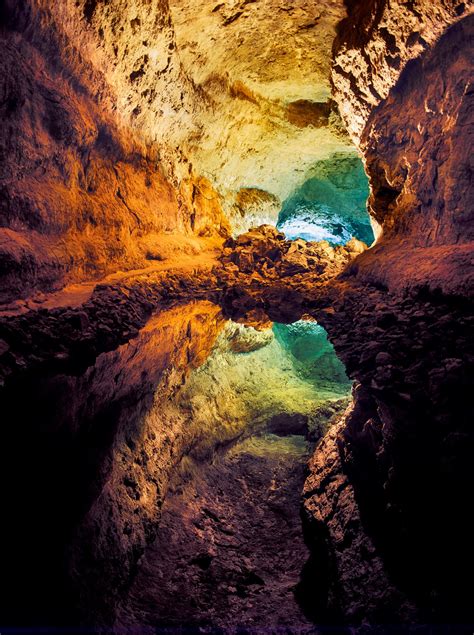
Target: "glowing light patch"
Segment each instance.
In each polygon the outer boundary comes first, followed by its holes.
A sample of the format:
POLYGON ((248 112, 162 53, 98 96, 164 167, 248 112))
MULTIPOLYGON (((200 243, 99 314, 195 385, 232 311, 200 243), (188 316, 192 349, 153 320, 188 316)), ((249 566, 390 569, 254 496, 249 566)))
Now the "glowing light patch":
POLYGON ((335 154, 330 159, 318 162, 313 168, 310 177, 296 189, 290 197, 283 201, 278 220, 277 227, 283 231, 289 239, 301 238, 310 241, 326 240, 334 245, 344 244, 354 236, 369 245, 373 242, 374 236, 367 210, 367 198, 369 194, 368 181, 360 157, 335 154))
POLYGON ((316 322, 309 320, 300 320, 283 326, 288 330, 288 332, 295 334, 321 334, 326 332, 324 328, 316 322))
POLYGON ((345 244, 354 235, 354 231, 348 220, 335 213, 328 207, 324 205, 314 205, 312 206, 299 204, 293 211, 292 215, 276 225, 289 239, 302 238, 308 241, 317 241, 326 240, 334 244, 345 244))
POLYGON ((325 389, 341 395, 347 395, 351 387, 351 382, 347 376, 344 365, 337 357, 333 346, 329 340, 326 330, 320 325, 312 321, 301 320, 288 325, 284 324, 274 323, 273 330, 276 339, 289 355, 295 369, 300 376, 313 384, 318 390, 325 389))
POLYGON ((284 222, 278 227, 285 235, 289 239, 301 238, 307 241, 320 241, 325 240, 334 243, 339 243, 343 244, 352 238, 351 233, 344 228, 338 236, 332 232, 330 228, 326 227, 321 224, 314 223, 295 218, 284 222))

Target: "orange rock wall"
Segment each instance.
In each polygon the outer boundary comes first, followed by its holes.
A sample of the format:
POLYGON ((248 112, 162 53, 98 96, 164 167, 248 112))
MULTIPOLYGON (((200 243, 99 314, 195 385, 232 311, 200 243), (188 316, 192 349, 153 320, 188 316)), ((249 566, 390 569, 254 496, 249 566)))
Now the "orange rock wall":
MULTIPOLYGON (((127 108, 121 106, 120 86, 111 83, 112 72, 103 61, 106 52, 94 47, 95 37, 102 37, 87 27, 87 7, 92 3, 84 3, 82 18, 68 3, 56 5, 33 0, 22 6, 7 2, 4 8, 4 26, 0 31, 4 70, 0 79, 2 125, 0 133, 0 270, 3 301, 26 296, 36 290, 56 288, 71 280, 93 279, 120 268, 127 269, 146 266, 170 233, 207 238, 200 242, 215 244, 227 231, 227 223, 222 214, 218 198, 205 180, 195 175, 185 158, 171 155, 170 147, 145 136, 127 108)), ((167 37, 172 39, 169 23, 167 37)))

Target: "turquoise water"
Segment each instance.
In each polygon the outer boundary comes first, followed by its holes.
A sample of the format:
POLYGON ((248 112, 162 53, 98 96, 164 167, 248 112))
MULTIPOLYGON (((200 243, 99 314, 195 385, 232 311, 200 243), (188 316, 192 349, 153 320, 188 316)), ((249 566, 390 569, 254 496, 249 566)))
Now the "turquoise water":
POLYGON ((306 181, 288 198, 283 202, 278 221, 277 226, 289 239, 302 238, 309 241, 326 240, 334 245, 346 243, 353 236, 369 245, 373 242, 374 236, 366 206, 369 190, 368 180, 361 159, 353 155, 335 154, 330 159, 318 162, 311 171, 306 181))
POLYGON ((337 356, 324 328, 315 322, 301 320, 291 324, 274 323, 273 330, 276 338, 289 354, 296 369, 303 378, 320 388, 324 387, 342 395, 347 395, 350 391, 352 383, 346 374, 344 365, 337 356))

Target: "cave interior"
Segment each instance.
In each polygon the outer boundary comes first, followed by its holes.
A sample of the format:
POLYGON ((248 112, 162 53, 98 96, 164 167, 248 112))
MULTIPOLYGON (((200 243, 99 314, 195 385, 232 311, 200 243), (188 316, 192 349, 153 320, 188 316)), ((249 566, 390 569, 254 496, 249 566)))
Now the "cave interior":
POLYGON ((472 511, 474 436, 473 264, 474 200, 472 185, 474 4, 455 0, 201 0, 0 0, 0 117, 0 383, 2 499, 1 566, 5 583, 0 610, 0 632, 291 634, 471 634, 474 628, 472 511))

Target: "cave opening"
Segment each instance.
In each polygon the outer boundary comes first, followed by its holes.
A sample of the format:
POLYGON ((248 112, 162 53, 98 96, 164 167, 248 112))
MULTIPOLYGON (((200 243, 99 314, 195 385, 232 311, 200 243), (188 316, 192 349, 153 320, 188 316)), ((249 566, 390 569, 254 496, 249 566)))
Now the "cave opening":
POLYGON ((308 241, 318 241, 325 240, 334 245, 344 244, 354 237, 370 246, 375 239, 367 209, 369 190, 368 179, 361 160, 358 156, 336 153, 330 158, 319 162, 307 173, 305 181, 283 201, 276 225, 289 239, 301 238, 308 241))

